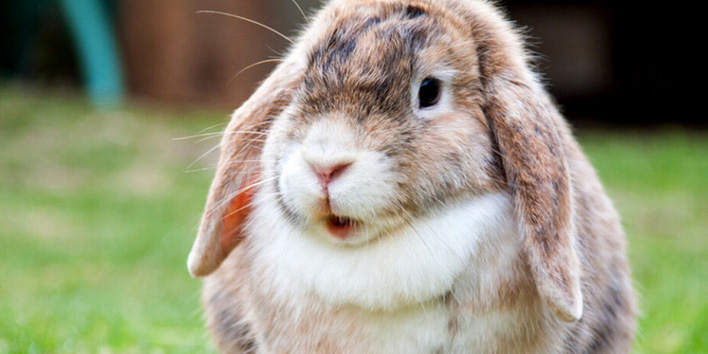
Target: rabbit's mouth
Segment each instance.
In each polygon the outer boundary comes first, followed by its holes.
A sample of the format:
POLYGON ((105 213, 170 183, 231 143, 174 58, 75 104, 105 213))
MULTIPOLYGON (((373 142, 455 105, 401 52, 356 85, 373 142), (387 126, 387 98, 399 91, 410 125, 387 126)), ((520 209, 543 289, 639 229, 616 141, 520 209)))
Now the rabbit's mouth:
POLYGON ((327 218, 325 223, 328 232, 335 237, 341 239, 345 239, 354 233, 359 227, 361 223, 357 220, 352 218, 330 214, 327 218))

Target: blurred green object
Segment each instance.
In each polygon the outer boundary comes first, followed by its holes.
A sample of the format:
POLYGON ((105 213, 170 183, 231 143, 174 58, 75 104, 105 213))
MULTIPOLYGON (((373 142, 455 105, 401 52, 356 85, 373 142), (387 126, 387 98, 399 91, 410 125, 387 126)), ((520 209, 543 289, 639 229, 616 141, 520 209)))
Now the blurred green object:
MULTIPOLYGON (((110 0, 57 0, 69 28, 78 56, 85 86, 89 96, 94 104, 102 106, 115 106, 121 102, 125 94, 125 90, 119 53, 111 21, 110 0)), ((14 40, 16 53, 9 53, 19 57, 17 66, 14 70, 22 71, 23 64, 29 61, 31 43, 36 39, 37 29, 46 14, 46 8, 52 5, 54 0, 26 0, 6 4, 7 9, 11 14, 14 40)))
POLYGON ((103 105, 116 105, 121 101, 124 94, 123 77, 113 28, 105 4, 96 0, 59 0, 76 43, 84 78, 86 82, 89 94, 93 102, 103 105))

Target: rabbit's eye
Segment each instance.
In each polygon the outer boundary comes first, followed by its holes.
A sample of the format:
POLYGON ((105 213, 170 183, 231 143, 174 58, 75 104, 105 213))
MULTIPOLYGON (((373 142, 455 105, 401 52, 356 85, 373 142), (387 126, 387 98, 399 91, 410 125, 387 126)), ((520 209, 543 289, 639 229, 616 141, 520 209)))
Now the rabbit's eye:
POLYGON ((419 108, 425 108, 430 107, 438 103, 440 96, 440 81, 435 78, 428 77, 423 80, 420 85, 418 94, 419 108))

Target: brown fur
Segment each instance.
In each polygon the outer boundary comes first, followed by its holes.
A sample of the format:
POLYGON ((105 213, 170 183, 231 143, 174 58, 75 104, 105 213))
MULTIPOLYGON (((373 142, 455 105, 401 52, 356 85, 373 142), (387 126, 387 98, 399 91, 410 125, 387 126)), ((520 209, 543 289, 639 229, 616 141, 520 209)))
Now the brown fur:
MULTIPOLYGON (((394 208, 377 211, 378 215, 422 216, 440 205, 494 191, 507 191, 512 198, 523 238, 481 248, 472 263, 506 271, 490 286, 485 286, 490 280, 463 276, 447 296, 430 304, 449 308, 448 333, 453 343, 465 320, 493 313, 516 313, 522 320, 474 349, 490 353, 628 353, 633 339, 636 311, 622 230, 616 214, 593 169, 572 136, 570 129, 529 67, 529 58, 515 30, 486 2, 473 0, 419 1, 389 0, 333 1, 317 17, 288 57, 243 107, 236 111, 222 142, 222 154, 194 250, 190 256, 190 272, 198 276, 213 274, 205 279, 204 299, 210 330, 223 353, 281 353, 285 349, 271 346, 275 338, 298 337, 299 345, 286 349, 296 354, 315 347, 317 353, 348 353, 350 345, 365 346, 355 339, 366 331, 347 320, 357 309, 321 306, 308 313, 294 313, 286 299, 273 298, 270 285, 250 258, 250 239, 239 230, 223 230, 221 219, 231 202, 260 168, 258 164, 245 162, 259 159, 278 172, 281 156, 262 156, 263 133, 273 137, 273 144, 302 140, 313 121, 326 118, 341 121, 355 131, 362 148, 380 151, 397 161, 398 193, 394 208), (410 83, 418 70, 433 70, 429 65, 441 62, 457 70, 450 87, 457 111, 428 121, 412 120, 410 83), (503 246, 516 249, 511 262, 499 256, 503 246), (217 240, 225 233, 239 236, 237 241, 224 243, 217 240), (276 118, 286 122, 273 128, 276 118)), ((280 205, 293 222, 300 220, 299 214, 280 205)), ((266 183, 278 176, 259 176, 266 183)))

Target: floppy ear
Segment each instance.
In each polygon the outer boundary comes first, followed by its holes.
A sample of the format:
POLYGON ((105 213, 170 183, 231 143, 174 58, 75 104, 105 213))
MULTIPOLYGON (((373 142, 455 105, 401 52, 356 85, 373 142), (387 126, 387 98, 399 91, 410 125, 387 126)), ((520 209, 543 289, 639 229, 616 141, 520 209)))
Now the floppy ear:
POLYGON ((483 108, 497 145, 508 187, 511 193, 523 235, 524 248, 539 295, 558 317, 565 321, 577 321, 582 315, 583 301, 580 286, 580 268, 575 246, 574 204, 565 143, 572 140, 568 127, 526 62, 526 55, 520 41, 511 27, 496 11, 487 9, 470 22, 477 24, 473 31, 473 35, 477 41, 478 60, 484 100, 483 108))
POLYGON ((216 173, 209 192, 205 209, 196 239, 188 258, 188 270, 194 276, 206 276, 216 270, 229 253, 240 243, 244 236, 244 226, 251 209, 251 201, 260 179, 259 166, 260 157, 266 134, 270 127, 273 119, 290 103, 292 92, 299 81, 293 63, 282 63, 244 104, 234 112, 220 143, 221 152, 216 173))
POLYGON ((538 291, 543 300, 563 321, 577 321, 582 315, 582 295, 580 289, 580 270, 574 244, 575 240, 574 213, 571 183, 563 142, 558 127, 560 118, 555 108, 545 99, 537 97, 546 93, 535 91, 523 83, 498 77, 488 83, 485 111, 497 143, 508 185, 520 220, 520 229, 523 233, 525 250, 538 291))

